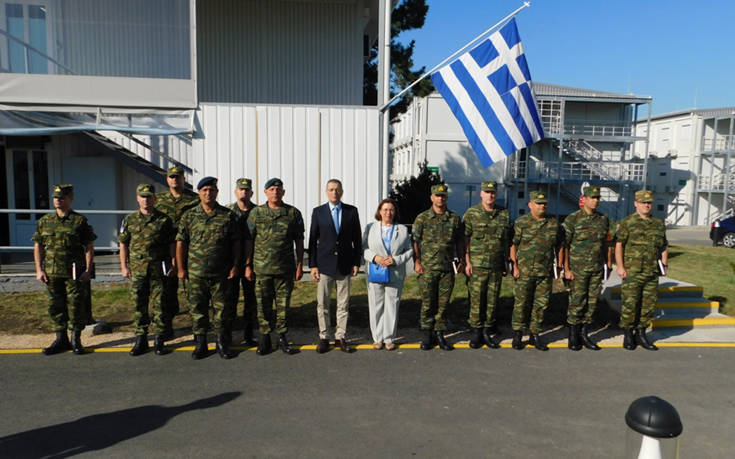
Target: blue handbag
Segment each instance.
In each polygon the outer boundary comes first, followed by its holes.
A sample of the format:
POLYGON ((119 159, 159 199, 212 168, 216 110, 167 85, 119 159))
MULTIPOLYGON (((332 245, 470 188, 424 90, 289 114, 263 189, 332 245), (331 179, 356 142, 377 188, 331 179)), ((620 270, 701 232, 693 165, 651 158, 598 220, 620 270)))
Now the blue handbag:
MULTIPOLYGON (((371 262, 369 265, 368 274, 368 278, 369 282, 376 283, 390 283, 390 275, 388 267, 384 267, 375 263, 371 262)), ((389 240, 390 242, 392 239, 393 233, 395 225, 392 226, 390 235, 389 240)), ((386 247, 388 255, 390 253, 390 244, 386 247)))

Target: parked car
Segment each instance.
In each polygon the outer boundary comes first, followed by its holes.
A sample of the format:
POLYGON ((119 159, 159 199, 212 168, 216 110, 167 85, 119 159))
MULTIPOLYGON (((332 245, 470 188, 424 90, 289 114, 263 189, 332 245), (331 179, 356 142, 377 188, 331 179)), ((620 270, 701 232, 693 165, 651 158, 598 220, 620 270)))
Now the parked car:
POLYGON ((711 224, 710 234, 710 238, 715 246, 721 244, 730 248, 735 248, 735 216, 727 218, 721 220, 717 219, 711 224))

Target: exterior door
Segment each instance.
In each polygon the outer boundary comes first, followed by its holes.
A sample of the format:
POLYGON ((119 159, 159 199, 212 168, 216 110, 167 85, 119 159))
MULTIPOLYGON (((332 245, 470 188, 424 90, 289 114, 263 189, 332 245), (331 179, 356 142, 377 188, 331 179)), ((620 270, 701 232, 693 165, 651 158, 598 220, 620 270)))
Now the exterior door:
MULTIPOLYGON (((20 209, 51 209, 50 203, 48 156, 47 151, 39 150, 9 149, 6 153, 6 168, 8 181, 7 185, 8 201, 11 208, 20 209)), ((14 213, 9 215, 10 244, 16 246, 32 246, 30 239, 36 228, 36 222, 43 214, 14 213)))

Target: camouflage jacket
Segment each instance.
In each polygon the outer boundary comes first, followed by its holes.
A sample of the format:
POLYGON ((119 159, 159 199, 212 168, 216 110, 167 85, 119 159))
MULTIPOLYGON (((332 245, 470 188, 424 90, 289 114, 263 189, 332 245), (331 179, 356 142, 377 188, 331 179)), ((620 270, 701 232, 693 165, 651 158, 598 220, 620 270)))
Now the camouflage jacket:
POLYGON ((607 258, 606 242, 610 242, 610 221, 607 216, 598 212, 588 215, 582 208, 566 217, 562 225, 565 235, 565 247, 569 249, 570 266, 573 271, 584 272, 602 272, 602 264, 606 262, 607 258))
POLYGON ((432 271, 451 272, 453 268, 451 263, 456 254, 456 242, 461 242, 463 237, 462 222, 457 214, 449 210, 442 214, 435 213, 432 207, 417 216, 413 224, 412 232, 414 241, 418 243, 420 250, 420 261, 425 271, 432 271))
POLYGON ((285 275, 294 273, 296 268, 294 242, 295 241, 304 239, 304 223, 300 211, 294 207, 284 203, 279 209, 271 209, 267 203, 253 208, 248 218, 248 228, 253 244, 253 268, 256 275, 285 275))
POLYGON ((129 267, 133 273, 147 273, 151 264, 154 272, 163 273, 161 262, 171 260, 170 244, 174 242, 176 230, 171 219, 160 211, 154 209, 151 215, 145 215, 138 211, 127 215, 123 220, 118 238, 119 243, 129 245, 129 267))
POLYGON ((45 253, 43 265, 45 272, 49 277, 72 278, 72 264, 75 262, 78 276, 85 268, 85 258, 84 254, 87 246, 97 238, 85 217, 72 210, 65 216, 60 218, 55 212, 42 216, 37 223, 37 230, 30 240, 43 246, 45 253))
POLYGON ((469 240, 470 261, 474 267, 492 269, 496 271, 503 271, 508 248, 510 243, 510 219, 508 211, 504 207, 496 206, 492 211, 486 211, 483 207, 481 202, 477 205, 469 208, 463 216, 464 228, 464 234, 469 240))
POLYGON ((178 225, 179 222, 183 214, 188 210, 200 204, 199 195, 190 190, 185 188, 180 196, 176 199, 171 193, 169 189, 156 194, 156 199, 155 208, 164 213, 173 221, 174 225, 178 225))
POLYGON ((241 239, 241 233, 238 228, 235 215, 227 208, 217 204, 213 212, 208 215, 200 205, 185 212, 179 222, 176 240, 181 241, 188 244, 188 271, 190 275, 198 277, 211 278, 226 276, 232 268, 235 256, 232 245, 241 239))
POLYGON ((529 213, 520 217, 515 221, 514 228, 513 243, 517 251, 517 261, 521 277, 533 276, 538 277, 551 276, 553 272, 553 261, 562 242, 563 236, 558 223, 556 219, 547 216, 540 220, 536 219, 529 213))
POLYGON ((624 247, 623 258, 625 268, 628 274, 642 273, 648 275, 658 274, 659 270, 657 261, 661 253, 668 245, 665 232, 665 226, 662 220, 651 216, 643 219, 636 213, 623 219, 618 223, 616 231, 616 241, 621 243, 624 247))

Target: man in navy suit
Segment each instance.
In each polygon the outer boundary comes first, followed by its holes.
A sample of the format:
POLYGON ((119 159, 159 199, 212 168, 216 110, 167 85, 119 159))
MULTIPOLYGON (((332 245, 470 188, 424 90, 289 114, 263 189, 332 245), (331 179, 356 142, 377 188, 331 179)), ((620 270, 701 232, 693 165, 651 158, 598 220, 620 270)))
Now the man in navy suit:
POLYGON ((326 186, 327 203, 313 209, 309 239, 309 263, 313 280, 318 282, 317 297, 317 311, 319 327, 319 342, 316 352, 323 353, 329 349, 329 343, 331 327, 329 306, 332 287, 336 284, 337 293, 336 330, 334 335, 335 345, 345 352, 352 352, 345 339, 350 293, 350 277, 357 275, 362 255, 362 241, 361 228, 357 208, 341 202, 343 191, 341 182, 336 179, 330 179, 326 186))

